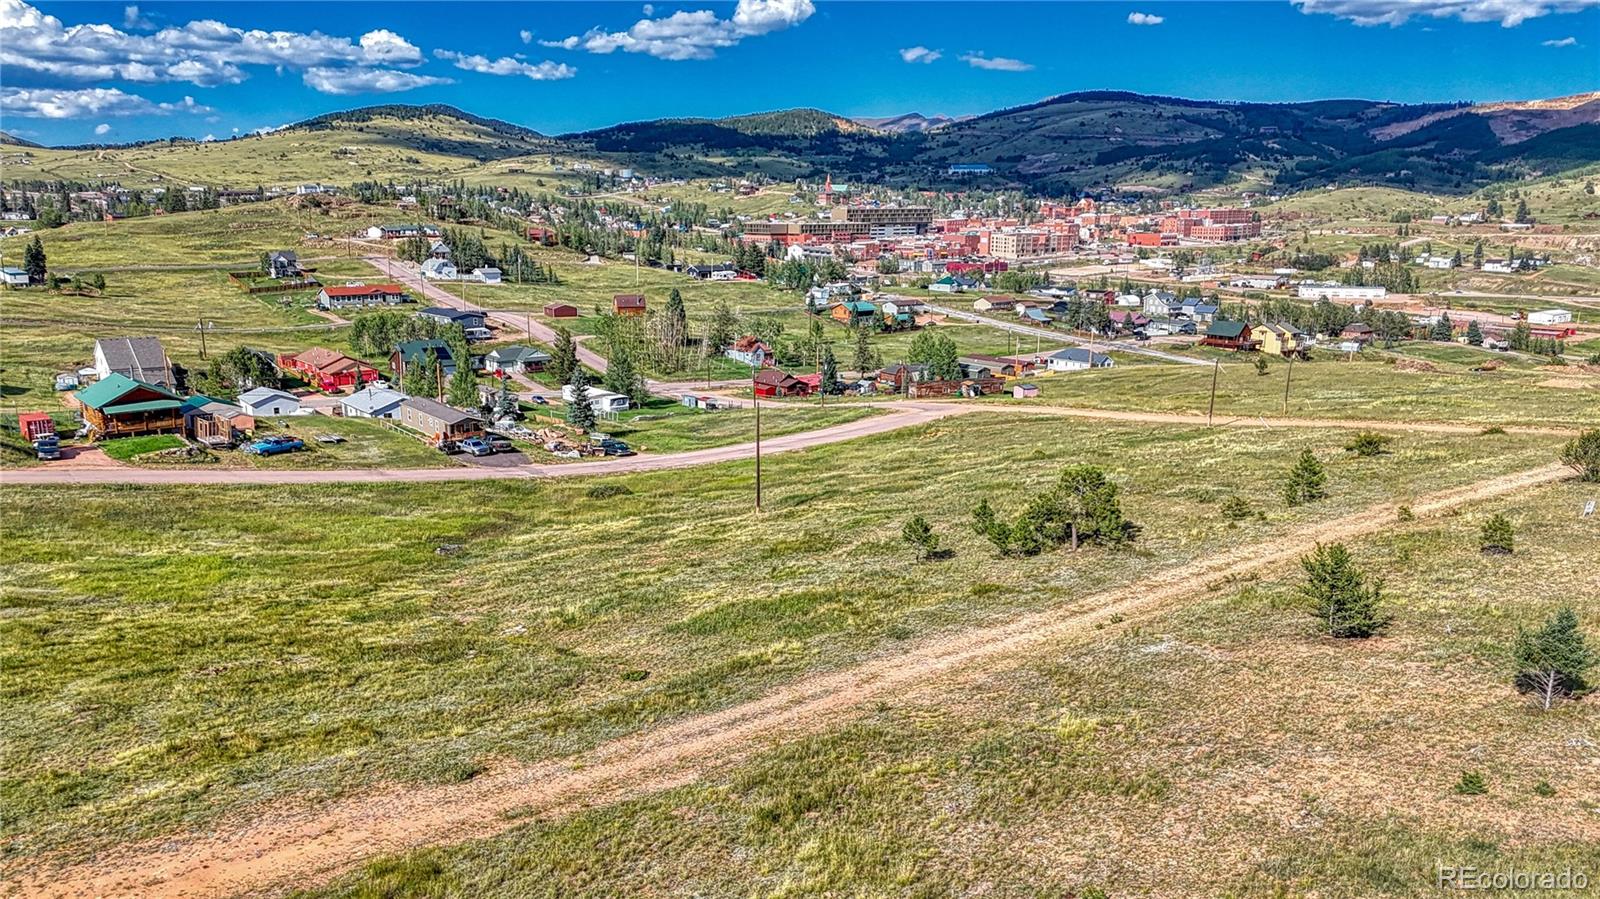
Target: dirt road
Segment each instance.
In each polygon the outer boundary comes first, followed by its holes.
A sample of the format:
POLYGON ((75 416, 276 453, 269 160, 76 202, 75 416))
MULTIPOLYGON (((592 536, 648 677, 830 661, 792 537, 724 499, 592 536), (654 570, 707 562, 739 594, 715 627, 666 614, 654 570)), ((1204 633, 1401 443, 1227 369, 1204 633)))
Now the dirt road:
MULTIPOLYGON (((561 464, 530 464, 511 467, 456 466, 438 468, 289 470, 285 469, 150 468, 129 465, 84 465, 55 463, 0 473, 0 485, 13 486, 48 484, 136 484, 159 485, 196 484, 279 485, 343 483, 430 482, 487 479, 550 478, 632 473, 691 467, 754 458, 755 444, 748 442, 693 451, 561 464)), ((1200 427, 1208 426, 1205 416, 1182 413, 1133 412, 1019 404, 943 402, 891 402, 870 404, 887 414, 810 431, 766 438, 762 442, 763 455, 800 450, 916 426, 951 416, 981 413, 1054 416, 1092 420, 1200 427)), ((1326 428, 1472 435, 1482 432, 1481 426, 1419 421, 1336 420, 1256 417, 1216 419, 1213 426, 1235 428, 1326 428)), ((1572 429, 1511 426, 1507 432, 1552 435, 1570 435, 1572 429)))
MULTIPOLYGON (((1178 571, 1162 571, 1135 583, 1004 623, 930 639, 905 652, 881 657, 843 670, 808 677, 757 700, 627 736, 576 757, 492 771, 460 785, 398 788, 312 808, 277 808, 234 822, 233 827, 126 848, 76 868, 20 874, 6 895, 33 897, 208 897, 260 889, 303 887, 324 881, 374 855, 428 845, 483 838, 512 827, 531 814, 559 814, 610 803, 694 781, 781 742, 834 725, 874 700, 898 693, 950 689, 952 678, 1058 641, 1094 637, 1099 627, 1135 624, 1184 602, 1209 595, 1224 578, 1283 566, 1321 542, 1349 539, 1385 529, 1396 521, 1396 507, 1383 504, 1290 535, 1224 552, 1178 571)), ((1568 470, 1554 464, 1416 498, 1409 505, 1417 517, 1437 516, 1465 504, 1516 493, 1564 478, 1568 470)))
MULTIPOLYGON (((493 311, 466 301, 430 282, 404 264, 387 257, 368 256, 363 258, 386 278, 399 283, 427 299, 430 303, 457 309, 484 312, 489 319, 512 330, 528 334, 531 339, 553 346, 557 338, 556 330, 533 318, 532 313, 493 311)), ((583 346, 580 341, 577 350, 579 361, 598 372, 605 372, 609 363, 604 356, 583 346)), ((485 287, 485 291, 492 291, 493 287, 485 287)))

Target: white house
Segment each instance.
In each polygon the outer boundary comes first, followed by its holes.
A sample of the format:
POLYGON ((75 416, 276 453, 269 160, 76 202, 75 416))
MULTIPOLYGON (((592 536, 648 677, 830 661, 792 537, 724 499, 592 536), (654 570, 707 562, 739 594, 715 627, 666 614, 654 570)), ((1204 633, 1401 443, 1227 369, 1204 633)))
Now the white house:
POLYGON ((1571 310, 1559 309, 1550 309, 1539 311, 1530 312, 1527 317, 1529 323, 1535 325, 1550 325, 1568 323, 1574 319, 1571 310))
POLYGON ((458 276, 458 270, 451 260, 437 257, 431 257, 424 261, 421 267, 421 272, 424 277, 431 280, 456 280, 458 276))
POLYGON ((392 389, 369 385, 340 401, 342 414, 347 417, 394 419, 399 417, 401 403, 408 398, 406 394, 392 389))
POLYGON ((1114 361, 1108 356, 1083 348, 1067 348, 1045 356, 1046 369, 1053 372, 1062 372, 1077 371, 1092 368, 1108 368, 1114 366, 1114 361))
MULTIPOLYGON (((630 407, 631 401, 627 396, 600 389, 590 387, 588 391, 589 403, 596 413, 610 413, 626 411, 630 407)), ((564 402, 571 403, 573 392, 571 384, 562 386, 562 397, 564 402)))
POLYGON ((1509 274, 1514 272, 1514 268, 1508 260, 1502 259, 1485 259, 1480 268, 1482 272, 1509 274))
POLYGON ((27 287, 30 283, 30 278, 26 270, 9 267, 0 269, 0 276, 6 286, 19 287, 27 287))
POLYGON ((502 280, 502 273, 500 269, 493 267, 481 267, 474 270, 472 274, 474 280, 487 284, 499 284, 502 280))
POLYGON ((246 414, 253 416, 270 416, 297 415, 300 411, 300 400, 293 395, 277 389, 258 387, 240 395, 238 399, 239 405, 246 414))
POLYGON ((1387 294, 1387 288, 1380 286, 1360 286, 1332 284, 1303 283, 1297 286, 1296 292, 1297 298, 1315 300, 1321 298, 1332 300, 1370 300, 1383 299, 1387 294))

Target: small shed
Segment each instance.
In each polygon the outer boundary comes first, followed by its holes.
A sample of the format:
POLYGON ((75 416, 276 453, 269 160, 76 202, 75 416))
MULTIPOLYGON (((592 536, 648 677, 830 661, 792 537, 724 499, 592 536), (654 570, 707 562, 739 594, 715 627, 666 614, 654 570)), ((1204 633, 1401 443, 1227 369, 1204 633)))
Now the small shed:
POLYGON ((548 303, 543 306, 542 312, 546 317, 555 318, 569 318, 578 316, 578 310, 576 306, 565 303, 548 303))
POLYGON ((21 434, 27 441, 32 442, 56 433, 55 425, 51 416, 45 412, 34 411, 18 413, 18 427, 21 434))
POLYGON ((1014 398, 1037 398, 1040 394, 1040 389, 1036 384, 1028 383, 1013 384, 1012 392, 1014 398))

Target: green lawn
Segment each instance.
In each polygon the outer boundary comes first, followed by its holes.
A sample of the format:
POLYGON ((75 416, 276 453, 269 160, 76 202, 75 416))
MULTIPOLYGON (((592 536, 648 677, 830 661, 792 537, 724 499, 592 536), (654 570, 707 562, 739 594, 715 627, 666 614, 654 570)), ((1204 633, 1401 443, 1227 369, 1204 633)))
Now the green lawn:
POLYGON ((177 448, 185 445, 185 440, 174 435, 161 434, 121 438, 105 441, 97 445, 112 459, 126 462, 143 455, 177 448))
MULTIPOLYGON (((633 411, 616 421, 600 422, 599 430, 625 441, 635 450, 662 453, 678 452, 754 440, 755 413, 753 409, 735 408, 708 412, 695 410, 664 400, 655 400, 642 409, 633 411)), ((820 405, 812 403, 763 404, 761 411, 762 436, 767 438, 843 424, 881 413, 877 409, 839 404, 820 405)))
POLYGON ((675 472, 566 481, 294 487, 34 487, 1 492, 9 567, 0 587, 0 716, 12 722, 0 782, 12 855, 97 846, 204 823, 259 802, 357 791, 378 781, 445 782, 491 759, 535 759, 575 752, 644 726, 748 699, 806 672, 833 669, 933 633, 962 629, 1062 602, 1354 510, 1553 459, 1558 441, 1534 436, 1402 437, 1389 455, 1366 461, 1342 450, 1347 433, 1311 429, 1238 432, 997 416, 951 422, 769 458, 763 465, 767 512, 751 512, 751 464, 743 462, 675 472), (1012 511, 1070 462, 1100 463, 1123 485, 1126 511, 1146 529, 1134 551, 1001 560, 966 527, 971 506, 982 496, 1012 511), (1307 508, 1283 508, 1275 487, 1290 458, 1309 446, 1329 464, 1332 498, 1307 508), (897 535, 911 513, 929 516, 954 557, 916 565, 897 535), (1216 506, 1232 493, 1248 496, 1264 517, 1230 528, 1216 506))

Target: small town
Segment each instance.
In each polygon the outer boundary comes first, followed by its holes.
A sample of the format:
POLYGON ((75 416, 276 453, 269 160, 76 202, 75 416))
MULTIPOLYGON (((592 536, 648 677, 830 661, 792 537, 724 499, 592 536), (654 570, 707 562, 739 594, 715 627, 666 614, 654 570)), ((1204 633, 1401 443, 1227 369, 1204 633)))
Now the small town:
POLYGON ((0 718, 0 894, 36 899, 1000 896, 1363 899, 1482 889, 1518 897, 1586 896, 1600 865, 1600 112, 1592 3, 1301 0, 1150 4, 708 0, 690 5, 149 3, 123 6, 0 0, 0 718))

